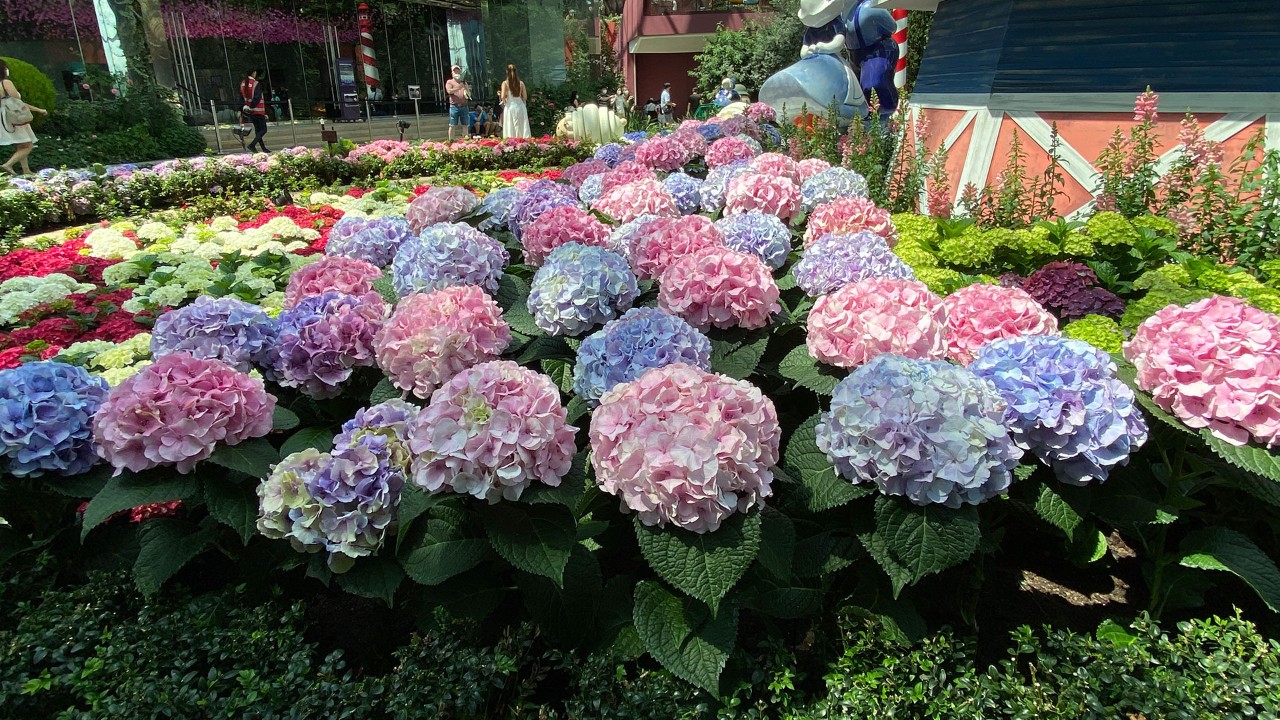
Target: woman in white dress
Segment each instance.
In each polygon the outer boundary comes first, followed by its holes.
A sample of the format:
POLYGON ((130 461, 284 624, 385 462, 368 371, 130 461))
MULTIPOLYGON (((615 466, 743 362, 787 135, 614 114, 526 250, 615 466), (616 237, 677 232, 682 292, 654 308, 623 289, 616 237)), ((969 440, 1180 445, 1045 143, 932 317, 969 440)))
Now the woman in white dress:
POLYGON ((502 122, 504 138, 527 138, 531 136, 527 108, 527 91, 514 66, 509 64, 506 73, 506 78, 500 87, 499 98, 503 106, 503 117, 502 122))
MULTIPOLYGON (((0 121, 0 146, 14 146, 14 152, 11 158, 0 167, 9 175, 15 174, 14 164, 20 164, 23 172, 27 174, 32 173, 27 160, 37 139, 30 124, 13 125, 0 121)), ((0 59, 0 99, 13 98, 13 102, 21 102, 21 96, 13 82, 8 78, 9 70, 4 61, 0 59)), ((47 110, 22 102, 31 112, 47 115, 47 110)))

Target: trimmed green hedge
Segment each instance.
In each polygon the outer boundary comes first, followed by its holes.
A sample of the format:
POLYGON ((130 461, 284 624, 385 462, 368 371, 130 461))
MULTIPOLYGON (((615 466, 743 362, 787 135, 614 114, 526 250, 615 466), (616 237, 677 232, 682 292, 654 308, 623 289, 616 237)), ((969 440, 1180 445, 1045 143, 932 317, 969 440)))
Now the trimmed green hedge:
MULTIPOLYGON (((26 103, 53 112, 56 105, 56 94, 51 80, 32 64, 13 58, 0 56, 9 68, 11 80, 26 103)), ((31 127, 38 131, 46 121, 46 116, 35 113, 31 127)))

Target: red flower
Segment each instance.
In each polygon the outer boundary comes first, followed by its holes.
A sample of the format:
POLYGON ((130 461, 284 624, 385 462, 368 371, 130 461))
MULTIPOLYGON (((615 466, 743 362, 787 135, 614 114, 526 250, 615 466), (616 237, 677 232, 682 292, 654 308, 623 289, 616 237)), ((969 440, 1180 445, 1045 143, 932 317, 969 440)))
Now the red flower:
POLYGON ((182 500, 177 500, 166 502, 149 504, 136 507, 129 511, 130 522, 135 523, 140 523, 151 518, 162 517, 168 517, 176 515, 178 510, 182 505, 182 500))
POLYGON ((4 350, 0 350, 0 370, 13 368, 17 367, 23 363, 23 356, 26 352, 23 346, 9 348, 4 350))

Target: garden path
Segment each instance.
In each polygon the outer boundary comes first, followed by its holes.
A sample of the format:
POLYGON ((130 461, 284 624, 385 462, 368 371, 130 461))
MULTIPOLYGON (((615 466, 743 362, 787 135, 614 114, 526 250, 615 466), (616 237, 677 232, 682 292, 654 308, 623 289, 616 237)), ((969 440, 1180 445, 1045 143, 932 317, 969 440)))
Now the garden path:
MULTIPOLYGON (((376 140, 401 138, 396 122, 402 119, 411 125, 405 132, 406 141, 422 138, 444 140, 447 136, 447 116, 442 114, 421 115, 421 136, 416 118, 412 115, 395 117, 376 117, 370 122, 327 123, 326 128, 336 129, 339 138, 348 139, 356 143, 364 143, 376 140)), ((319 121, 305 120, 292 125, 288 122, 270 123, 266 140, 272 149, 300 146, 322 147, 319 121)), ((223 124, 218 128, 216 136, 213 127, 200 127, 210 149, 219 150, 218 137, 220 134, 222 151, 226 154, 242 152, 240 142, 231 132, 231 126, 223 124)))

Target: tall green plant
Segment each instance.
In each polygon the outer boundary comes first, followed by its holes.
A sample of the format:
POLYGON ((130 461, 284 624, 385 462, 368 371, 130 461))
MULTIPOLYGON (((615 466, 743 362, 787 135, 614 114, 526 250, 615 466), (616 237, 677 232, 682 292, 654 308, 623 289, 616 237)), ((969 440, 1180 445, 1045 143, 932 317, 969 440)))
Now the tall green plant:
POLYGON ((799 0, 777 0, 771 3, 771 13, 747 20, 742 30, 731 30, 721 27, 709 38, 703 52, 695 57, 697 65, 689 74, 696 80, 696 88, 706 96, 715 92, 724 77, 732 77, 756 93, 766 79, 799 59, 799 50, 806 27, 798 19, 799 0))

